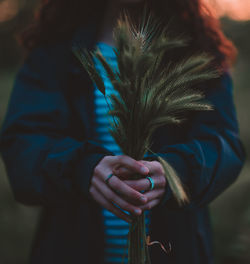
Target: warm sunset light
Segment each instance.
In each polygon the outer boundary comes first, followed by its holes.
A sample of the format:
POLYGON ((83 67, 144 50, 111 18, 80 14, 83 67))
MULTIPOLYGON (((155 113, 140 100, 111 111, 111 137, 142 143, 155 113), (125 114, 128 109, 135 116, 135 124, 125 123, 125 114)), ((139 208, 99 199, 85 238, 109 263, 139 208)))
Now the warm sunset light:
MULTIPOLYGON (((250 20, 250 0, 203 0, 206 2, 214 9, 216 13, 219 17, 224 16, 228 16, 233 19, 236 20, 250 20)), ((0 0, 0 23, 3 22, 10 20, 16 16, 23 5, 25 1, 26 0, 0 0)))
POLYGON ((18 13, 19 9, 19 1, 15 0, 4 0, 0 2, 0 23, 3 22, 7 21, 13 18, 18 13))
POLYGON ((250 20, 250 0, 204 0, 209 3, 218 15, 219 16, 228 16, 233 19, 236 20, 250 20))
POLYGON ((27 0, 0 0, 0 23, 8 21, 14 18, 24 6, 26 1, 27 0))

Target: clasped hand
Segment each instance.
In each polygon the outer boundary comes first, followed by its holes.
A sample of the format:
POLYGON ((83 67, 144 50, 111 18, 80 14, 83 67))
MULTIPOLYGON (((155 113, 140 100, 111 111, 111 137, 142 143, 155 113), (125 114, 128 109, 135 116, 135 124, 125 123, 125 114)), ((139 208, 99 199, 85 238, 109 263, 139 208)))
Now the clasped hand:
POLYGON ((164 175, 164 171, 161 165, 158 161, 137 161, 126 155, 120 155, 118 156, 105 156, 95 167, 89 191, 95 201, 118 217, 128 222, 131 222, 131 215, 122 211, 124 210, 134 215, 140 216, 144 210, 150 210, 159 203, 164 193, 166 184, 166 179, 164 175), (144 177, 148 175, 154 180, 154 189, 150 191, 150 181, 144 177), (132 178, 136 174, 141 174, 144 178, 136 180, 132 178), (113 175, 109 180, 108 184, 106 184, 105 179, 113 172, 113 175))

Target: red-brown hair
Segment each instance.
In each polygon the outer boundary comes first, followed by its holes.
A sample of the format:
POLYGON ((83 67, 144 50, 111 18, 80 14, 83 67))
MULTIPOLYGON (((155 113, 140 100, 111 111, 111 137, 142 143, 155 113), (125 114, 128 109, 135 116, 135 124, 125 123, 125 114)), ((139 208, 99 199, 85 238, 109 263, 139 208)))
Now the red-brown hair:
MULTIPOLYGON (((216 57, 217 64, 227 67, 233 64, 237 53, 233 43, 227 39, 221 30, 219 21, 213 16, 200 0, 145 0, 154 13, 162 19, 167 24, 171 18, 176 28, 177 32, 183 32, 191 38, 189 49, 195 50, 202 50, 210 53, 216 57)), ((29 50, 41 44, 60 40, 70 38, 77 27, 81 24, 87 23, 90 18, 101 19, 106 6, 106 1, 93 0, 89 1, 85 0, 71 0, 70 2, 66 0, 42 0, 41 6, 35 16, 34 22, 21 34, 20 39, 25 48, 29 50)))

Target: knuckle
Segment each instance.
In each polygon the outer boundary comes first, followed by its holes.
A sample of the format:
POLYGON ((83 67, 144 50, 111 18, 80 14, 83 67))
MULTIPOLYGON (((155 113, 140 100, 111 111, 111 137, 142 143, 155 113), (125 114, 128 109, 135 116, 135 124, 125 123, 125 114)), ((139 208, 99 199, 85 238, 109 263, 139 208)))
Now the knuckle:
POLYGON ((107 165, 111 163, 113 161, 114 157, 115 156, 104 156, 102 160, 101 161, 103 164, 104 162, 106 166, 107 165))
POLYGON ((94 187, 92 185, 89 190, 89 192, 92 196, 94 193, 94 187))
POLYGON ((96 177, 94 177, 96 176, 92 177, 91 182, 92 187, 94 185, 96 185, 97 181, 96 182, 96 177))
POLYGON ((110 180, 112 179, 109 180, 109 185, 112 186, 113 189, 118 189, 119 187, 119 183, 115 177, 116 176, 111 177, 114 179, 110 180))
POLYGON ((120 164, 121 163, 124 161, 125 157, 124 155, 121 155, 117 156, 117 160, 120 164))
POLYGON ((101 160, 100 162, 104 162, 107 161, 108 156, 104 156, 101 160))
POLYGON ((94 170, 94 175, 99 175, 97 176, 101 175, 102 169, 101 171, 101 166, 99 165, 97 165, 94 170))
POLYGON ((160 163, 158 161, 156 165, 155 164, 156 168, 156 171, 161 174, 163 173, 163 169, 160 163))
POLYGON ((151 163, 154 167, 158 167, 159 162, 155 160, 153 161, 151 161, 151 163))
POLYGON ((165 187, 166 183, 166 181, 164 177, 162 177, 159 179, 159 183, 160 187, 165 187))
POLYGON ((108 156, 104 156, 99 163, 99 164, 106 163, 107 163, 108 159, 108 156))
POLYGON ((133 160, 132 162, 132 166, 135 168, 140 171, 140 170, 142 166, 141 165, 136 162, 138 161, 133 160))
POLYGON ((108 162, 114 157, 112 156, 107 155, 103 157, 102 161, 108 162))
POLYGON ((165 172, 162 166, 160 166, 160 173, 161 175, 165 175, 165 172))
POLYGON ((136 161, 129 157, 130 156, 123 155, 118 156, 120 157, 120 163, 127 164, 125 165, 130 164, 131 164, 133 167, 135 163, 136 165, 136 161))

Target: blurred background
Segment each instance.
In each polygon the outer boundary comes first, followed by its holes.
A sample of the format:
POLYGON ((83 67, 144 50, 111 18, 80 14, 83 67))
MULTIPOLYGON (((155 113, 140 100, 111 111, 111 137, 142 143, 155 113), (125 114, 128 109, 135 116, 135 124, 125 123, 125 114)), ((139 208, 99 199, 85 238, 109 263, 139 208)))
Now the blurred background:
MULTIPOLYGON (((214 244, 217 264, 250 264, 250 179, 249 175, 250 167, 250 160, 248 159, 243 170, 236 183, 232 186, 211 204, 211 212, 214 234, 214 244)), ((235 44, 238 49, 239 53, 238 59, 233 70, 234 89, 235 101, 240 126, 241 138, 248 154, 250 150, 250 56, 250 0, 203 0, 208 2, 213 8, 216 15, 220 17, 223 29, 225 33, 235 44)), ((33 235, 35 231, 39 212, 39 208, 27 207, 16 203, 11 192, 2 161, 0 159, 0 264, 26 264, 32 240, 33 235)), ((0 125, 3 120, 16 73, 21 64, 22 56, 22 52, 15 39, 15 34, 31 20, 33 11, 39 1, 37 0, 0 0, 0 125)))

